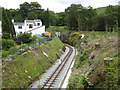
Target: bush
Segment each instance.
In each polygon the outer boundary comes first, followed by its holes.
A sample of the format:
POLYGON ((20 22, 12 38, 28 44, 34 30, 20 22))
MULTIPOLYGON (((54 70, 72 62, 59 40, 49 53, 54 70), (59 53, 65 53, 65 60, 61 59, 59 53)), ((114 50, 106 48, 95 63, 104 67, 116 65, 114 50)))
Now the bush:
POLYGON ((2 38, 7 39, 11 38, 10 37, 9 33, 2 33, 2 38))
POLYGON ((3 50, 7 50, 12 47, 16 45, 16 43, 11 39, 2 39, 2 48, 3 50))
POLYGON ((31 33, 22 33, 24 34, 19 34, 17 37, 16 43, 17 41, 18 44, 27 43, 31 43, 31 42, 36 40, 37 37, 33 36, 32 38, 31 33))
POLYGON ((2 50, 2 57, 7 57, 5 56, 9 55, 9 51, 6 51, 2 50))
POLYGON ((34 36, 30 38, 32 39, 30 40, 35 41, 37 38, 37 36, 34 36))

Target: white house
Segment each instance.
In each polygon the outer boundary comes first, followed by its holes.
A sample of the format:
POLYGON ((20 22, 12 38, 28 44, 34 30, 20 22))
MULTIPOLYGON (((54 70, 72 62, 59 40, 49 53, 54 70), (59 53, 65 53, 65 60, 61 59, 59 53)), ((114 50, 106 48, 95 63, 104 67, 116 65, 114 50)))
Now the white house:
POLYGON ((24 22, 14 22, 13 18, 12 21, 14 25, 15 30, 17 35, 21 33, 27 32, 31 32, 33 36, 34 35, 42 35, 40 34, 45 33, 45 27, 46 26, 42 25, 42 23, 40 19, 28 20, 24 20, 24 22))

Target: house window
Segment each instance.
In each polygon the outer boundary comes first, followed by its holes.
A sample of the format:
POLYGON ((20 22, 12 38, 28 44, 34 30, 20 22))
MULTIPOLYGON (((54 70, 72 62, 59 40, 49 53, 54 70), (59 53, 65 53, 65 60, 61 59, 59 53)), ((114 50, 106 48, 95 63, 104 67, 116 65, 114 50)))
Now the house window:
POLYGON ((29 24, 29 28, 33 28, 33 25, 31 24, 29 24))
POLYGON ((18 26, 18 29, 22 29, 22 26, 18 26))
POLYGON ((22 34, 22 31, 18 32, 21 34, 22 34))
POLYGON ((41 23, 37 23, 38 27, 40 24, 41 23))

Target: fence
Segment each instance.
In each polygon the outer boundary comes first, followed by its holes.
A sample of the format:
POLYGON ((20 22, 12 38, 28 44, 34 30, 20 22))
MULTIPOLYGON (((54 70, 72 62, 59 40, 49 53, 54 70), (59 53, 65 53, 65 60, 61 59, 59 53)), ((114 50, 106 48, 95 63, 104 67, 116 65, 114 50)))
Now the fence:
POLYGON ((38 46, 47 41, 49 41, 53 39, 54 37, 55 39, 55 35, 54 35, 50 37, 46 37, 42 39, 38 40, 37 40, 31 43, 26 44, 28 45, 23 45, 17 48, 15 47, 11 49, 8 51, 3 51, 2 53, 2 57, 10 56, 11 55, 16 54, 20 54, 26 51, 31 47, 32 48, 34 48, 38 46))

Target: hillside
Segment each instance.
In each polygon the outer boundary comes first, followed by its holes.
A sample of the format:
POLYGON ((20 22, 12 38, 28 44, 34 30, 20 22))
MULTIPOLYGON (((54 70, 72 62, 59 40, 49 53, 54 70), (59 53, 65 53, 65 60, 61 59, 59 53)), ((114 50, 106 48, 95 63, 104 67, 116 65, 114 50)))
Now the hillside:
MULTIPOLYGON (((79 44, 78 41, 77 43, 76 41, 76 45, 78 49, 78 54, 73 68, 73 72, 69 80, 68 87, 69 88, 108 88, 106 89, 113 88, 119 88, 118 77, 119 72, 118 71, 118 38, 116 33, 110 33, 104 32, 104 35, 103 32, 96 33, 98 32, 92 32, 88 34, 89 33, 82 32, 81 34, 84 33, 85 35, 84 40, 79 40, 79 44)), ((74 40, 70 40, 72 41, 68 43, 75 42, 75 38, 78 40, 78 36, 72 37, 74 40)), ((76 33, 79 35, 80 33, 76 33)))
POLYGON ((99 7, 101 8, 97 8, 95 9, 97 14, 99 15, 103 15, 105 13, 106 9, 106 7, 99 7))
MULTIPOLYGON (((95 8, 97 14, 100 15, 104 15, 106 11, 107 7, 98 7, 100 8, 95 8)), ((118 5, 113 6, 112 4, 113 8, 116 8, 117 6, 118 5)))
POLYGON ((35 50, 30 50, 26 52, 21 55, 17 55, 12 58, 13 60, 9 62, 8 62, 2 66, 2 72, 3 70, 2 76, 3 74, 2 81, 2 87, 5 88, 28 88, 29 85, 40 77, 40 75, 44 72, 51 66, 52 66, 55 61, 56 59, 57 61, 57 55, 56 55, 57 53, 59 57, 62 53, 60 50, 63 46, 63 43, 57 38, 55 38, 51 41, 45 42, 39 46, 34 49, 35 50), (47 55, 44 54, 46 53, 47 55))

